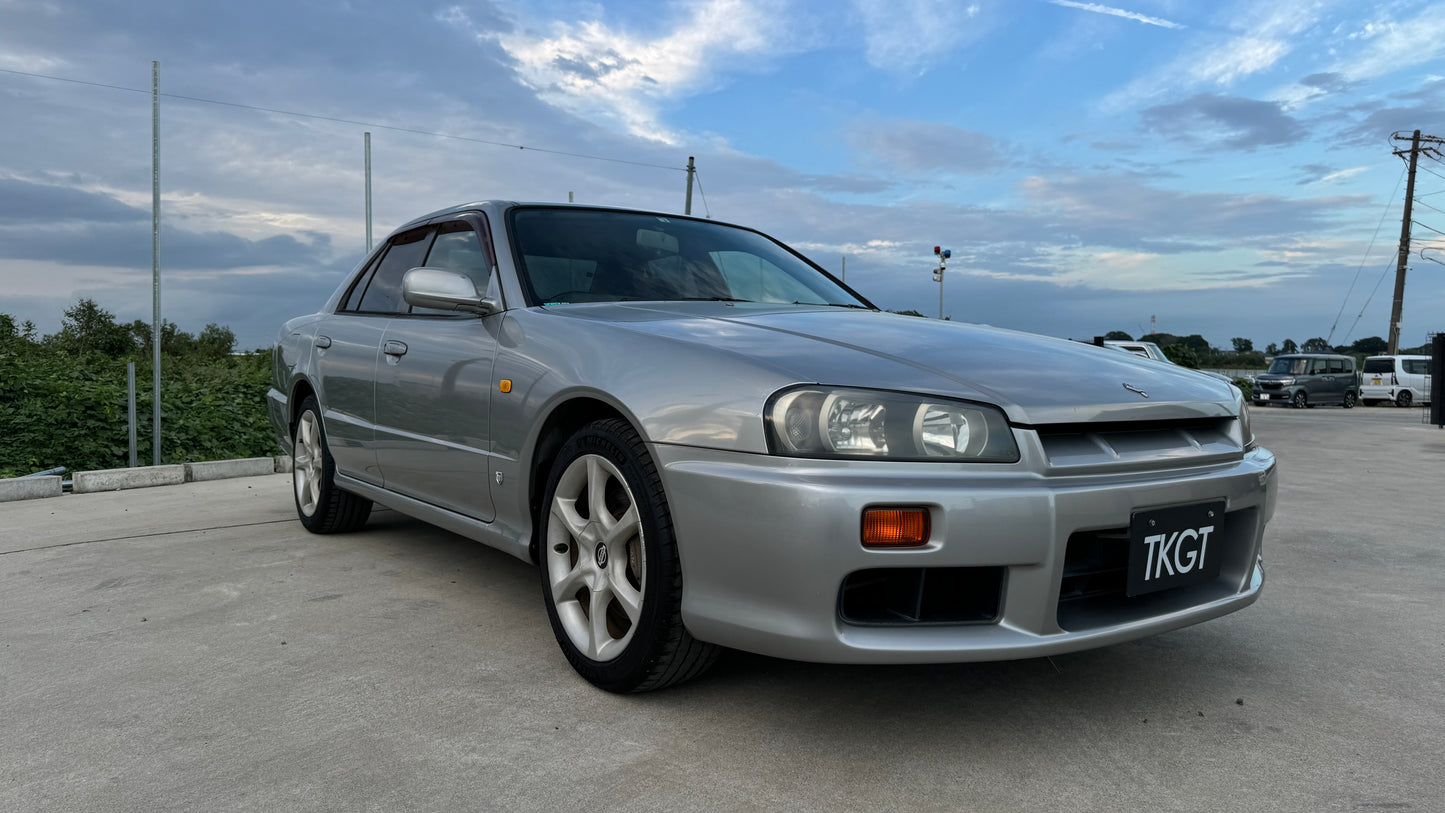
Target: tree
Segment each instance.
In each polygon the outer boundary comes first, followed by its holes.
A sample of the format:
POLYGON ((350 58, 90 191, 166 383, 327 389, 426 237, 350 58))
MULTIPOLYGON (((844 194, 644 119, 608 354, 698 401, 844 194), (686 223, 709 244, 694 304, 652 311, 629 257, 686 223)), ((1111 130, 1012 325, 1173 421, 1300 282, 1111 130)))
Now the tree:
POLYGON ((1132 341, 1133 339, 1130 334, 1122 331, 1115 330, 1107 333, 1103 338, 1107 341, 1132 341))
POLYGON ((84 355, 90 352, 98 352, 111 357, 120 357, 133 349, 126 328, 116 323, 113 314, 102 308, 91 298, 80 298, 76 304, 64 312, 61 331, 48 339, 66 352, 76 355, 84 355))
POLYGON ((1270 343, 1265 350, 1265 355, 1273 356, 1280 353, 1280 349, 1278 343, 1270 343))
POLYGON ((1251 339, 1240 337, 1235 337, 1231 339, 1236 354, 1237 353, 1253 352, 1254 348, 1251 339))
POLYGON ((1192 334, 1182 338, 1177 342, 1193 350, 1198 357, 1204 357, 1213 353, 1213 349, 1209 342, 1199 334, 1192 334))
POLYGON ((1388 344, 1386 340, 1377 336, 1362 338, 1354 342, 1351 346, 1351 351, 1358 354, 1371 355, 1377 355, 1384 354, 1388 349, 1388 344))
POLYGON ((1292 339, 1286 338, 1281 345, 1281 352, 1286 354, 1299 352, 1299 347, 1292 339))
POLYGON ((197 356, 208 359, 217 359, 225 357, 231 353, 235 343, 234 333, 230 329, 210 322, 195 338, 195 352, 197 356))
POLYGON ((926 318, 924 314, 916 310, 908 309, 909 310, 893 311, 889 311, 892 313, 903 315, 919 317, 924 317, 926 318))
POLYGON ((1332 348, 1324 337, 1314 337, 1306 341, 1302 346, 1302 351, 1310 353, 1321 353, 1330 352, 1332 348))
POLYGON ((1199 366, 1198 356, 1193 348, 1182 343, 1177 343, 1162 347, 1164 354, 1175 364, 1196 370, 1199 366))
POLYGON ((1179 337, 1166 333, 1151 333, 1140 336, 1138 340, 1142 342, 1151 342, 1156 344, 1163 348, 1175 344, 1179 341, 1179 337))

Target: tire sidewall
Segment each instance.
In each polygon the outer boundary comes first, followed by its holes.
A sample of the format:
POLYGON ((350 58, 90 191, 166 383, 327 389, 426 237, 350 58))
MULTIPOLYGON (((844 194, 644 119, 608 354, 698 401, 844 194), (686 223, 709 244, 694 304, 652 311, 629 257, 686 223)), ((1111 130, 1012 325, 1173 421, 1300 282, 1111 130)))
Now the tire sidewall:
POLYGON ((654 494, 648 468, 631 447, 630 439, 620 434, 609 422, 597 422, 581 430, 564 444, 550 470, 538 519, 538 537, 544 547, 539 552, 538 569, 550 625, 559 644, 572 667, 593 684, 613 692, 627 692, 646 679, 650 664, 658 657, 663 641, 667 616, 675 611, 672 587, 677 578, 678 564, 670 516, 659 485, 654 494), (638 509, 643 544, 644 574, 642 589, 642 609, 630 642, 619 656, 609 661, 594 661, 576 648, 562 625, 551 592, 548 552, 545 548, 552 519, 551 510, 560 479, 570 465, 584 455, 598 455, 612 462, 622 475, 638 509))
POLYGON ((321 458, 321 473, 316 510, 309 517, 302 509, 293 476, 292 494, 299 520, 309 531, 320 532, 326 523, 326 510, 334 484, 334 462, 329 452, 325 428, 321 416, 319 405, 314 396, 308 396, 302 403, 300 411, 292 428, 292 464, 294 473, 299 426, 305 414, 309 412, 313 415, 316 424, 321 458))

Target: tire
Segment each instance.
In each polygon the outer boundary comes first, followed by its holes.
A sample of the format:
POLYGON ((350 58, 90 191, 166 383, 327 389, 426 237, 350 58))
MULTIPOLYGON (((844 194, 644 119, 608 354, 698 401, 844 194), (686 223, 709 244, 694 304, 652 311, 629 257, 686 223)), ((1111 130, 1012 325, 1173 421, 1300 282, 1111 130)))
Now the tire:
POLYGON ((673 526, 660 478, 639 435, 622 419, 595 421, 572 436, 562 447, 549 474, 539 518, 539 568, 544 599, 554 636, 570 664, 582 677, 602 689, 619 693, 648 691, 676 684, 701 674, 717 659, 719 647, 693 639, 681 620, 682 576, 673 526), (595 622, 594 605, 604 607, 595 622))
POLYGON ((292 430, 293 491, 299 520, 307 530, 319 534, 348 532, 363 527, 372 509, 372 501, 340 489, 334 482, 335 464, 327 444, 319 406, 314 396, 308 396, 302 403, 300 412, 292 430))
POLYGON ((1412 391, 1407 389, 1398 393, 1395 400, 1396 406, 1403 408, 1412 407, 1413 399, 1412 391))
POLYGON ((1291 403, 1294 408, 1298 409, 1302 409, 1308 406, 1307 396, 1304 390, 1299 390, 1292 396, 1291 403))
POLYGON ((1348 409, 1353 408, 1356 404, 1357 397, 1355 392, 1350 391, 1345 394, 1342 404, 1343 408, 1348 409))

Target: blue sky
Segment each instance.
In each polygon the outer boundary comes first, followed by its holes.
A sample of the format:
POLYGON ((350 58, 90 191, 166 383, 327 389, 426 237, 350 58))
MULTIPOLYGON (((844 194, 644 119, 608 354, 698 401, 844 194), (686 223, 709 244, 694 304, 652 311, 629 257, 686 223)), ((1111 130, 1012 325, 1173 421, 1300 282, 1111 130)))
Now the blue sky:
MULTIPOLYGON (((693 212, 766 230, 837 273, 846 256, 848 282, 883 307, 938 313, 932 246, 952 248, 942 310, 952 318, 1081 339, 1113 330, 1200 334, 1222 348, 1238 335, 1265 344, 1327 335, 1335 344, 1386 334, 1404 185, 1389 137, 1397 129, 1445 136, 1445 2, 1073 0, 702 0, 668 3, 483 0, 415 3, 350 0, 226 3, 0 0, 0 310, 52 333, 75 298, 89 295, 123 319, 150 319, 150 63, 162 63, 163 311, 184 329, 229 324, 243 348, 266 345, 284 318, 316 309, 364 251, 362 132, 371 130, 376 238, 413 216, 461 201, 491 198, 566 201, 681 211, 687 156, 696 156, 701 186, 693 212), (203 102, 194 98, 371 124, 367 126, 203 102)), ((1445 163, 1427 160, 1419 176, 1402 345, 1415 346, 1445 325, 1445 163)))

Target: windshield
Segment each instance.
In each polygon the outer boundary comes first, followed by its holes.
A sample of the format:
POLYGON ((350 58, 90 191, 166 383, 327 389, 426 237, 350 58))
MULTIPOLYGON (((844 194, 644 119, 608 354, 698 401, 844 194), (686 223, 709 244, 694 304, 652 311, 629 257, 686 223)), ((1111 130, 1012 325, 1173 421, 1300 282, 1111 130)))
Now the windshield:
POLYGON ((1301 375, 1305 373, 1308 365, 1308 359, 1302 358, 1276 358, 1267 371, 1267 373, 1280 374, 1301 375))
POLYGON ((537 304, 613 301, 656 301, 707 300, 870 307, 786 247, 758 233, 720 224, 648 214, 582 209, 521 208, 512 212, 511 229, 524 281, 537 304))

